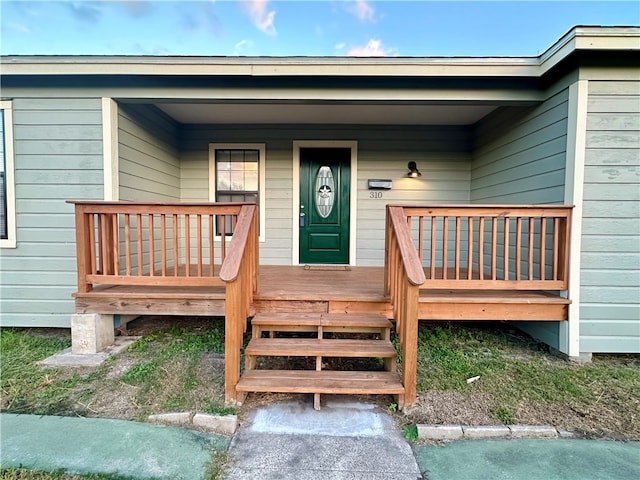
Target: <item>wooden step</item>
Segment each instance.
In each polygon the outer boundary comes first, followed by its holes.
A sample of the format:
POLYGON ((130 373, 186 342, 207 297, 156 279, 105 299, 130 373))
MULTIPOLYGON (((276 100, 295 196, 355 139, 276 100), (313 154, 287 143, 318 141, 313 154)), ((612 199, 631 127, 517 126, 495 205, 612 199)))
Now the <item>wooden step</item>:
POLYGON ((371 357, 392 358, 396 357, 396 350, 390 342, 381 340, 327 339, 276 338, 252 338, 245 350, 245 355, 252 356, 275 356, 336 357, 371 357))
POLYGON ((239 392, 266 392, 289 393, 357 394, 391 394, 404 395, 404 388, 398 374, 394 372, 342 371, 284 370, 251 370, 244 373, 236 387, 239 392))
POLYGON ((312 313, 259 313, 254 316, 251 322, 253 327, 258 327, 258 332, 263 331, 296 331, 303 332, 316 331, 321 325, 324 332, 363 333, 380 333, 391 328, 391 323, 385 316, 376 314, 344 314, 312 313))

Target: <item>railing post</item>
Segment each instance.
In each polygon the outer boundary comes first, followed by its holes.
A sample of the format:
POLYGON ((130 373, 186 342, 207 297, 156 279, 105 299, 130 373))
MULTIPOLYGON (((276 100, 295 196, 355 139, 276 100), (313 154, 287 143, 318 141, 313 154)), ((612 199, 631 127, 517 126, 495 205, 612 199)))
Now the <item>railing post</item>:
POLYGON ((402 369, 403 383, 405 390, 405 395, 404 400, 406 405, 411 405, 416 402, 417 392, 417 361, 418 317, 419 295, 419 286, 413 285, 407 282, 405 298, 401 299, 403 303, 404 323, 402 331, 403 341, 403 350, 402 369))
POLYGON ((91 263, 90 249, 88 243, 91 237, 89 233, 89 222, 87 222, 87 218, 82 205, 76 204, 75 209, 76 237, 77 276, 78 291, 84 293, 88 292, 92 290, 92 284, 87 282, 87 277, 91 263))
POLYGON ((240 328, 241 322, 246 322, 245 312, 239 307, 243 304, 242 299, 243 294, 242 279, 242 275, 239 275, 234 281, 227 283, 226 287, 225 304, 225 402, 230 403, 238 403, 236 387, 240 377, 240 351, 242 343, 242 333, 243 329, 240 328))

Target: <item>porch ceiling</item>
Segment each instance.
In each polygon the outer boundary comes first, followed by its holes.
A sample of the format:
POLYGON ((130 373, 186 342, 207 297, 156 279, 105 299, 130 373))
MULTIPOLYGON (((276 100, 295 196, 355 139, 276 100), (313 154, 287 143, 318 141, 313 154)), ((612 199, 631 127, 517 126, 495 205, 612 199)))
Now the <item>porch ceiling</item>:
POLYGON ((417 125, 467 125, 475 123, 495 109, 496 105, 444 105, 422 104, 372 104, 264 103, 156 103, 157 107, 179 122, 189 124, 352 124, 417 125))

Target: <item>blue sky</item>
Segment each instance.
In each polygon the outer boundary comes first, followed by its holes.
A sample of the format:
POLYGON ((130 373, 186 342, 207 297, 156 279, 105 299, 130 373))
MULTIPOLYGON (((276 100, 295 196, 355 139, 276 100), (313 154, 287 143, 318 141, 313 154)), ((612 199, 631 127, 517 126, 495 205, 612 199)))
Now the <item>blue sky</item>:
POLYGON ((640 25, 640 1, 441 1, 397 1, 347 0, 303 1, 253 0, 242 1, 222 0, 177 1, 165 0, 114 0, 46 1, 0 0, 0 54, 176 55, 345 56, 532 56, 539 55, 575 25, 640 25))

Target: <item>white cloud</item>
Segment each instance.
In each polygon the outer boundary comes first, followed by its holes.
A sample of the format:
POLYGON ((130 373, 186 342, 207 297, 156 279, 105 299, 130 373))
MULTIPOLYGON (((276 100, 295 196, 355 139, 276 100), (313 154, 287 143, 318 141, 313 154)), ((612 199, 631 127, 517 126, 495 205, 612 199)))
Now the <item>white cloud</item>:
POLYGON ((244 39, 239 42, 235 44, 234 49, 233 55, 236 56, 240 56, 247 55, 246 49, 250 49, 254 46, 254 42, 252 40, 248 39, 244 39))
POLYGON ((370 4, 367 0, 354 0, 356 1, 349 2, 348 9, 351 13, 355 15, 359 20, 365 22, 365 21, 374 22, 375 20, 375 10, 370 4))
POLYGON ((393 50, 383 45, 382 41, 377 39, 370 39, 366 45, 367 46, 359 46, 353 47, 348 51, 347 55, 357 57, 377 57, 386 56, 394 54, 393 50))
POLYGON ((268 0, 249 0, 241 2, 243 9, 247 12, 253 23, 258 29, 269 35, 276 35, 277 33, 274 23, 276 14, 275 10, 268 10, 268 0))

